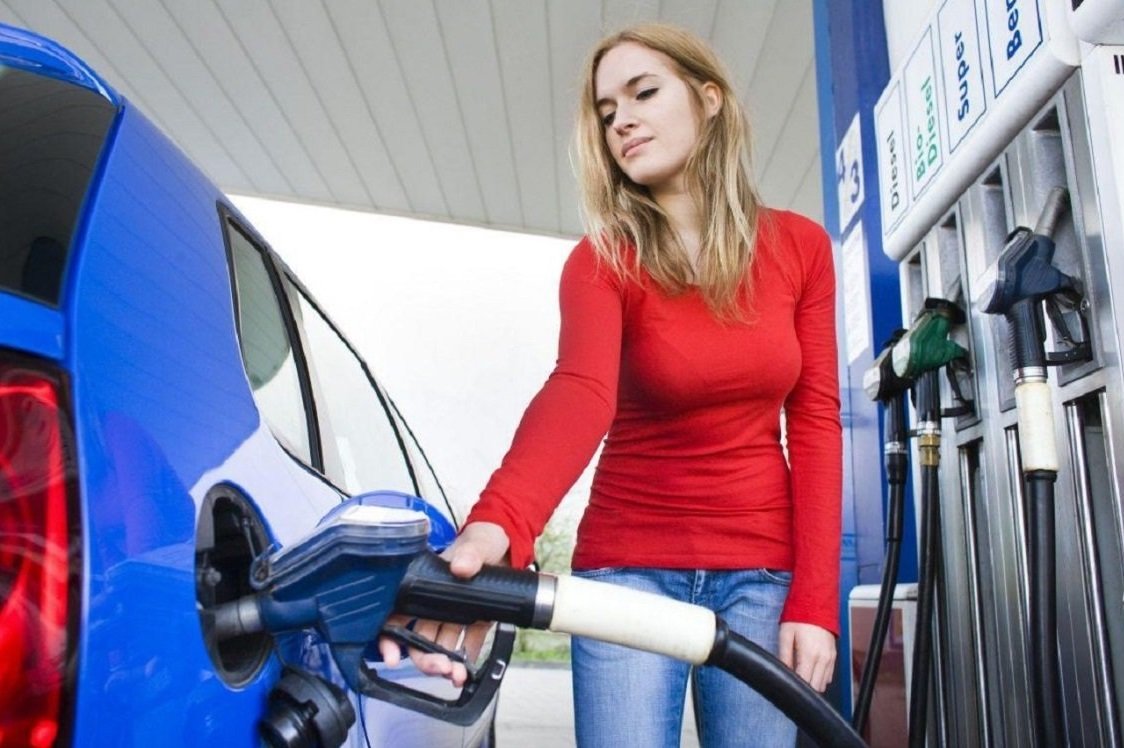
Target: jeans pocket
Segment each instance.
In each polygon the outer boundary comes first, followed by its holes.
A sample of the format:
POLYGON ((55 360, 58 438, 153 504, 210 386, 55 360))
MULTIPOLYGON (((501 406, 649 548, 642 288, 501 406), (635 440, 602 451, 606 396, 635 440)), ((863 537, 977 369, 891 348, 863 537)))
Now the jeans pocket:
POLYGON ((763 568, 760 571, 764 579, 769 582, 787 587, 791 585, 792 577, 792 572, 787 570, 763 568))

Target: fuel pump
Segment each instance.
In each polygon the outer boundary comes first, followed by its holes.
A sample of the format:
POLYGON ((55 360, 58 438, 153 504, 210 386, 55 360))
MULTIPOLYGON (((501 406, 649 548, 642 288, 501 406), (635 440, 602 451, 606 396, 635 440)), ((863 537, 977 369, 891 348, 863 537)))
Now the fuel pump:
POLYGON ((1064 745, 1064 730, 1058 719, 1061 709, 1057 647, 1054 515, 1054 486, 1059 468, 1047 366, 1090 359, 1091 347, 1080 282, 1053 266, 1054 230, 1068 208, 1068 191, 1059 187, 1050 191, 1035 228, 1017 227, 996 262, 994 279, 981 296, 983 312, 1004 315, 1008 324, 1008 346, 1013 375, 1022 470, 1027 501, 1030 542, 1028 561, 1030 578, 1029 607, 1035 722, 1040 745, 1064 745), (1047 353, 1045 346, 1044 306, 1063 349, 1047 353), (1064 321, 1062 305, 1076 311, 1081 328, 1080 337, 1075 336, 1064 321))
POLYGON ((971 408, 960 393, 952 368, 954 364, 965 365, 968 351, 948 337, 952 324, 964 324, 966 317, 958 306, 944 299, 927 298, 909 330, 892 346, 891 357, 893 371, 901 379, 911 383, 917 417, 917 435, 921 477, 919 574, 917 613, 909 707, 909 733, 911 746, 924 746, 932 654, 932 624, 934 595, 941 565, 939 467, 942 417, 962 414, 971 408), (945 370, 961 402, 956 408, 942 411, 938 376, 941 369, 945 370))
POLYGON ((213 609, 206 623, 219 641, 263 630, 275 634, 312 628, 324 639, 349 689, 461 725, 477 720, 501 680, 506 663, 493 652, 481 668, 470 667, 472 682, 455 702, 413 691, 380 678, 368 664, 367 655, 391 611, 465 624, 484 620, 580 635, 661 654, 695 664, 717 666, 763 694, 820 745, 853 748, 864 744, 850 726, 822 697, 764 649, 738 635, 710 610, 659 596, 584 579, 489 566, 469 581, 452 576, 447 563, 426 549, 427 517, 409 507, 420 500, 391 492, 354 497, 332 510, 308 537, 259 560, 252 571, 252 583, 257 592, 213 609))
POLYGON ((892 348, 907 331, 900 329, 894 332, 870 368, 863 375, 863 389, 872 400, 882 403, 884 416, 884 438, 883 449, 888 495, 885 536, 886 544, 879 595, 871 637, 855 701, 851 724, 860 735, 865 730, 891 612, 894 589, 898 574, 904 513, 905 488, 908 471, 908 450, 904 416, 904 399, 911 383, 894 373, 892 362, 892 348))

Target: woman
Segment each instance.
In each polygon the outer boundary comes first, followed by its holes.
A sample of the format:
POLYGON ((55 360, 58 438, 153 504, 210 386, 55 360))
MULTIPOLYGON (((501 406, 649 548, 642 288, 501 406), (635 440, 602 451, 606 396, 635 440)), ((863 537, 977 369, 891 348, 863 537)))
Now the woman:
MULTIPOLYGON (((610 36, 596 47, 587 65, 576 134, 588 235, 576 247, 563 269, 560 290, 562 320, 557 367, 524 415, 510 448, 448 554, 454 573, 469 578, 485 563, 529 564, 535 538, 605 437, 573 560, 575 574, 664 594, 713 609, 740 633, 769 648, 817 690, 825 690, 834 668, 840 532, 841 451, 831 248, 823 229, 798 215, 763 208, 748 177, 746 121, 716 57, 701 40, 677 28, 648 24, 610 36), (781 409, 786 422, 787 461, 782 443, 781 409)), ((572 647, 577 738, 580 746, 677 745, 690 666, 659 656, 575 637, 572 647)), ((705 746, 793 745, 796 729, 768 702, 725 673, 704 666, 694 673, 693 686, 701 740, 705 746)), ((414 655, 422 669, 463 683, 464 669, 441 655, 414 655)), ((463 644, 461 627, 422 621, 418 629, 449 648, 463 644)), ((385 646, 384 657, 397 662, 396 647, 385 646)), ((470 650, 480 634, 469 632, 470 650)))

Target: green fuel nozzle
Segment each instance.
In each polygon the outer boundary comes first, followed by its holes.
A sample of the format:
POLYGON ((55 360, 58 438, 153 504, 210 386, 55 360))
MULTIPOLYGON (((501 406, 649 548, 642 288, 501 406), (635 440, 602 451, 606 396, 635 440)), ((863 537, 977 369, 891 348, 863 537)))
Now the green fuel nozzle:
POLYGON ((913 381, 926 372, 936 370, 956 360, 967 360, 967 350, 948 337, 953 324, 964 324, 966 318, 960 307, 948 300, 931 297, 925 300, 922 308, 910 328, 893 346, 891 355, 894 374, 904 380, 913 381))

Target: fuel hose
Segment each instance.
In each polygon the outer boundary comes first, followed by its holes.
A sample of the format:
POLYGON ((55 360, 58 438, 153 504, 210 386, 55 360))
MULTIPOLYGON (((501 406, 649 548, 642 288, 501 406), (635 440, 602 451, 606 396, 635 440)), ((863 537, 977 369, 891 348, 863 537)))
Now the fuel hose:
POLYGON ((586 637, 672 657, 692 664, 718 667, 759 692, 821 746, 853 748, 865 745, 847 721, 814 690, 766 650, 733 631, 709 609, 656 595, 586 579, 489 566, 469 580, 453 576, 445 560, 427 552, 413 559, 400 586, 395 609, 408 615, 465 624, 485 619, 586 637))
POLYGON ((908 450, 905 443, 904 410, 904 393, 898 392, 885 403, 885 429, 884 459, 888 488, 887 516, 885 536, 886 546, 879 596, 870 640, 855 700, 852 723, 857 733, 862 734, 866 727, 892 610, 894 588, 896 584, 900 565, 901 544, 904 522, 905 489, 908 470, 908 450))
MULTIPOLYGON (((456 724, 473 725, 490 705, 506 668, 514 626, 572 634, 667 656, 696 665, 718 666, 760 693, 822 747, 855 748, 864 744, 856 732, 818 693, 766 650, 737 634, 710 610, 657 595, 590 580, 487 565, 469 580, 453 576, 448 563, 427 548, 428 519, 414 508, 419 499, 391 492, 379 492, 351 498, 330 512, 308 536, 256 561, 250 577, 256 592, 201 612, 206 638, 221 642, 261 630, 277 634, 315 628, 328 646, 346 685, 354 692, 456 724), (501 624, 484 663, 470 666, 475 674, 453 700, 422 692, 383 677, 368 663, 371 644, 382 635, 395 636, 385 622, 391 613, 464 624, 491 620, 501 624)), ((409 644, 460 657, 425 640, 409 644)))
POLYGON ((1051 391, 1047 378, 1048 365, 1080 360, 1089 356, 1088 340, 1068 356, 1052 357, 1046 350, 1042 303, 1056 297, 1080 298, 1079 283, 1053 264, 1055 230, 1069 207, 1068 191, 1058 186, 1048 194, 1034 230, 1022 227, 1013 232, 996 263, 994 280, 982 296, 984 313, 1004 315, 1008 324, 1008 347, 1013 376, 1021 463, 1027 499, 1029 550, 1029 623, 1034 716, 1039 745, 1064 745, 1066 732, 1059 718, 1062 708, 1057 642, 1055 504, 1054 488, 1059 466, 1051 391))
POLYGON ((936 586, 941 564, 939 483, 940 419, 939 389, 936 370, 930 370, 921 375, 917 381, 916 396, 919 415, 918 448, 921 471, 921 513, 918 596, 909 708, 909 745, 914 748, 926 745, 926 727, 932 664, 933 611, 936 586))

